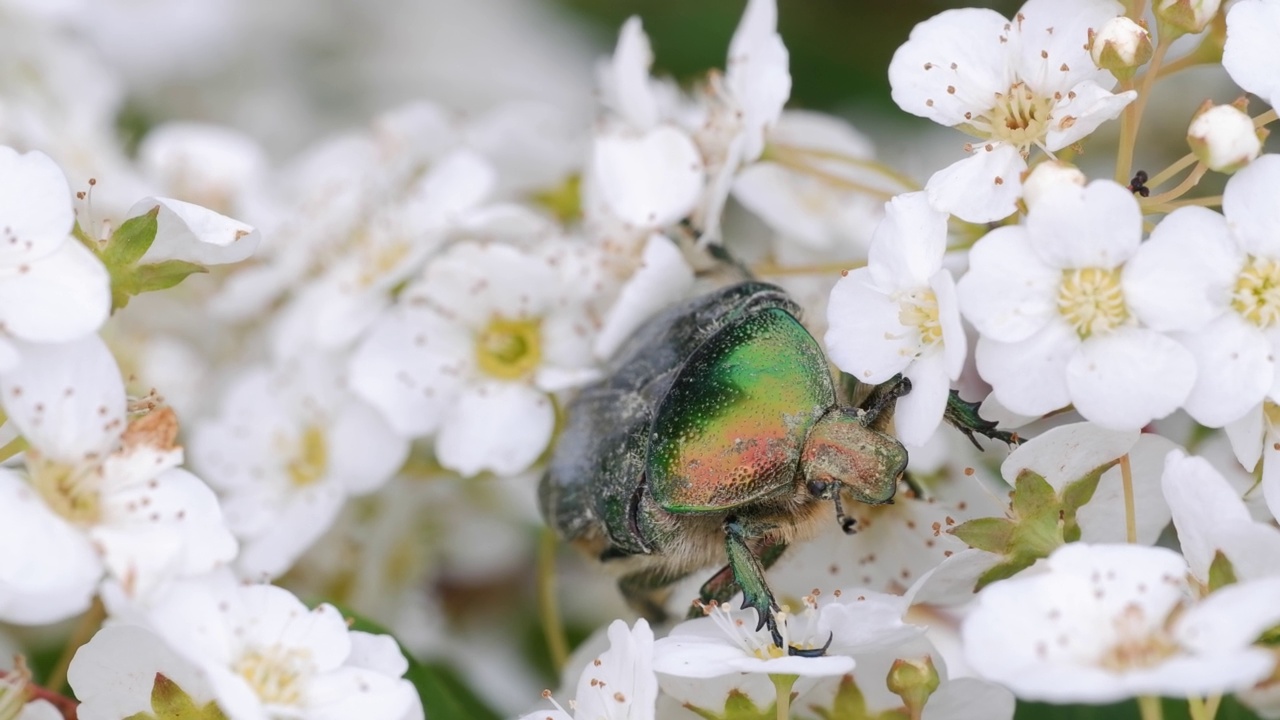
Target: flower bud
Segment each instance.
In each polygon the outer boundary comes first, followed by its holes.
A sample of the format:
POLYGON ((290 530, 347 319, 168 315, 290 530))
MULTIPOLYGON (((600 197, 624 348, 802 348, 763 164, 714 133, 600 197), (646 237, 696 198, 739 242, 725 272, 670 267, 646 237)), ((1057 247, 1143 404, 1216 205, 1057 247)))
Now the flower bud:
POLYGON ((1154 9, 1157 20, 1166 32, 1170 31, 1178 35, 1185 33, 1200 33, 1218 13, 1222 0, 1158 0, 1154 9))
POLYGON ((1046 160, 1035 165, 1023 181, 1023 201, 1028 211, 1042 197, 1052 193, 1062 186, 1072 185, 1081 189, 1087 182, 1086 176, 1075 166, 1055 160, 1046 160))
POLYGON ((1142 26, 1125 16, 1119 16, 1107 21, 1097 32, 1089 31, 1089 50, 1094 63, 1100 68, 1108 70, 1119 79, 1126 79, 1132 76, 1137 68, 1148 62, 1154 52, 1148 31, 1142 26))
POLYGON ((898 659, 893 662, 886 680, 888 689, 901 698, 905 706, 911 713, 912 717, 919 717, 929 698, 940 685, 940 677, 929 655, 914 659, 898 659))
POLYGON ((1261 153, 1263 131, 1255 128, 1249 115, 1233 105, 1213 105, 1207 100, 1194 117, 1188 129, 1187 140, 1192 151, 1201 162, 1214 171, 1233 172, 1255 159, 1261 153))

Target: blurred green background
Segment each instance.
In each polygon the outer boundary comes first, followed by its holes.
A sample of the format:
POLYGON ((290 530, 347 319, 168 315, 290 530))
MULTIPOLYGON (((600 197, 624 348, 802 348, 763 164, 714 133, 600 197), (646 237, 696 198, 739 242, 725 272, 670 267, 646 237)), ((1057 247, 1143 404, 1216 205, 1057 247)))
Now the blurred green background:
MULTIPOLYGON (((793 83, 791 106, 838 111, 851 106, 892 108, 886 69, 895 49, 904 42, 914 24, 952 7, 990 7, 1009 17, 1022 4, 1018 2, 950 2, 943 0, 918 0, 902 2, 870 2, 863 0, 779 0, 779 30, 789 50, 793 83)), ((745 0, 556 0, 562 5, 599 27, 602 33, 613 34, 630 15, 639 15, 652 41, 655 55, 655 72, 690 81, 711 67, 723 67, 726 48, 745 5, 745 0)))

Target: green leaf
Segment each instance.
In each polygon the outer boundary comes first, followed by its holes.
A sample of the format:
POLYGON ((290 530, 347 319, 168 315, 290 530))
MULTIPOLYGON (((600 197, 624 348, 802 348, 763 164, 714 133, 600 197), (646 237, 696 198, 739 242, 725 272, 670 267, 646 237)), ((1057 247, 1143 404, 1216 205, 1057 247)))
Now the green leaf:
POLYGON ((197 706, 194 700, 178 685, 161 673, 156 673, 151 696, 151 703, 153 714, 139 713, 129 716, 124 720, 226 720, 226 717, 212 700, 202 706, 197 706))
POLYGON ((1056 516, 1059 505, 1057 496, 1051 485, 1039 474, 1024 469, 1017 476, 1011 506, 1016 517, 1021 520, 1039 519, 1050 513, 1056 516))
POLYGON ((1006 579, 1031 566, 1039 557, 1029 553, 1023 553, 1015 556, 987 570, 976 581, 974 591, 978 592, 987 585, 996 581, 1006 579))
POLYGON ((965 521, 948 531, 971 547, 1002 555, 1007 554, 1011 549, 1011 543, 1016 526, 1014 522, 1006 518, 998 517, 986 517, 965 521))
POLYGON ((1078 509, 1089 502, 1095 493, 1101 477, 1105 472, 1119 463, 1119 458, 1092 470, 1082 478, 1066 484, 1061 493, 1062 499, 1061 505, 1063 520, 1063 540, 1073 542, 1079 540, 1081 532, 1076 519, 1078 509))
POLYGON ((133 272, 137 290, 133 294, 162 290, 173 287, 192 274, 208 272, 207 268, 199 264, 180 260, 169 260, 158 263, 139 266, 133 272))
POLYGON ((127 219, 113 234, 100 255, 109 269, 118 268, 122 269, 132 265, 142 258, 153 243, 157 233, 159 205, 145 214, 127 219))
POLYGON ((684 707, 705 720, 776 720, 776 704, 772 704, 768 707, 763 709, 756 706, 749 696, 735 689, 729 691, 723 710, 720 714, 707 709, 686 704, 684 707))
POLYGON ((1222 551, 1217 550, 1209 568, 1209 592, 1215 591, 1220 588, 1237 582, 1237 578, 1232 564, 1222 551))

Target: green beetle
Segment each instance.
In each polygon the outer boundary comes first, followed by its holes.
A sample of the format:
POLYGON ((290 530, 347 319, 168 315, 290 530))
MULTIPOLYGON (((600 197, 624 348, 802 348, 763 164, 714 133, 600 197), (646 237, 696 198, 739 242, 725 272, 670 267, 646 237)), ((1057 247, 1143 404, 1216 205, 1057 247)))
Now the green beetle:
MULTIPOLYGON (((699 569, 725 565, 702 589, 703 601, 726 601, 741 588, 745 607, 754 607, 779 647, 783 646, 774 615, 779 609, 765 581, 764 570, 788 545, 816 534, 828 500, 847 533, 854 525, 840 505, 845 494, 862 503, 890 503, 907 464, 906 448, 884 431, 895 399, 910 389, 901 378, 874 389, 862 407, 840 406, 823 350, 797 319, 799 308, 778 286, 746 281, 694 299, 664 311, 641 327, 620 350, 605 379, 584 389, 567 408, 567 419, 538 492, 543 515, 561 536, 618 570, 623 596, 644 615, 661 618, 667 586, 699 569)), ((792 649, 792 654, 821 654, 824 649, 792 649)))

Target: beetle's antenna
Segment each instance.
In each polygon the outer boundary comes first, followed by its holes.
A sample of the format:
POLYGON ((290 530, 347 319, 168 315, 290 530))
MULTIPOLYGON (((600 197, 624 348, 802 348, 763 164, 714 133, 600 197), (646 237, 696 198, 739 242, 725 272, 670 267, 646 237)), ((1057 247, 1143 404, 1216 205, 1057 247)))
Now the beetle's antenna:
POLYGON ((843 508, 841 497, 841 493, 838 489, 833 496, 833 500, 836 511, 836 517, 840 525, 843 532, 848 535, 856 534, 857 530, 855 528, 856 522, 856 518, 846 515, 843 508))

